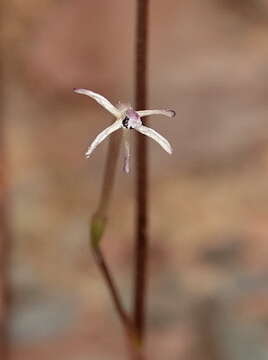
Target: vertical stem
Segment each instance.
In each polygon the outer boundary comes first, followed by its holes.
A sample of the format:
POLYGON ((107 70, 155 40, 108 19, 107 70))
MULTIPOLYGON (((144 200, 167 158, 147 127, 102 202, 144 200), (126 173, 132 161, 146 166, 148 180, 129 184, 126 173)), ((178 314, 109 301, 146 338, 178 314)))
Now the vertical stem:
MULTIPOLYGON (((146 288, 148 242, 147 227, 147 210, 148 204, 147 200, 148 186, 147 145, 146 136, 136 135, 136 192, 137 205, 136 212, 136 228, 135 251, 134 308, 134 323, 140 344, 143 342, 145 330, 145 310, 146 288)), ((137 0, 136 42, 136 82, 135 97, 136 109, 146 109, 147 100, 146 98, 147 90, 146 86, 147 76, 147 47, 148 33, 147 29, 149 0, 137 0)))
POLYGON ((8 317, 9 299, 8 271, 9 253, 9 234, 6 214, 7 194, 6 170, 4 134, 3 103, 3 89, 2 84, 4 83, 3 78, 3 54, 4 50, 2 34, 3 34, 3 16, 4 4, 1 2, 0 27, 0 359, 8 360, 9 350, 7 328, 8 317))

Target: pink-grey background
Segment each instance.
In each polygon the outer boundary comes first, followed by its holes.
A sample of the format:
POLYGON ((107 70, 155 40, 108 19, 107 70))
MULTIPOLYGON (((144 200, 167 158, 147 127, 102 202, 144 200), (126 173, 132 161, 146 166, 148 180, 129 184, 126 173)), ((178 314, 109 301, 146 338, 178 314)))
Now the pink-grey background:
MULTIPOLYGON (((149 101, 152 108, 172 107, 178 112, 175 119, 151 117, 151 125, 171 141, 175 153, 170 157, 156 144, 150 141, 150 274, 148 298, 148 359, 227 360, 267 359, 268 279, 268 56, 268 3, 263 0, 235 0, 169 1, 152 0, 150 5, 149 68, 149 101)), ((105 95, 113 102, 133 102, 135 0, 96 1, 79 0, 38 2, 13 0, 5 4, 3 37, 5 53, 5 128, 10 187, 9 215, 13 239, 11 269, 13 302, 10 324, 12 344, 12 360, 43 360, 126 359, 126 351, 122 330, 101 277, 90 253, 88 241, 88 221, 98 202, 107 146, 107 142, 100 146, 89 161, 84 158, 84 152, 94 136, 110 123, 111 116, 92 100, 72 93, 72 87, 85 87, 105 95)), ((134 187, 134 172, 128 177, 122 171, 120 158, 108 229, 103 240, 103 249, 115 275, 127 308, 131 303, 131 291, 135 194, 134 187)))

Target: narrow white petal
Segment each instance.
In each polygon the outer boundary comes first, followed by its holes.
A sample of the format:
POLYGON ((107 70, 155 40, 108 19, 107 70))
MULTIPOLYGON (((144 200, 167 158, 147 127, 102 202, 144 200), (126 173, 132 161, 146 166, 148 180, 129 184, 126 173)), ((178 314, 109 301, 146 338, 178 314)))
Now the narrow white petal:
POLYGON ((140 126, 139 128, 136 128, 136 130, 145 135, 150 137, 154 140, 166 151, 170 154, 172 153, 172 148, 169 142, 161 135, 154 130, 148 127, 144 126, 140 126))
POLYGON ((176 114, 177 113, 173 110, 140 110, 142 111, 137 111, 137 112, 139 115, 141 117, 153 115, 163 115, 169 117, 174 117, 176 114))
POLYGON ((131 172, 130 171, 130 149, 129 134, 129 130, 124 129, 124 137, 123 135, 125 151, 124 162, 123 170, 127 173, 131 172))
POLYGON ((88 96, 92 98, 96 101, 102 106, 116 117, 118 118, 122 116, 120 111, 113 105, 110 103, 111 102, 101 95, 92 91, 85 89, 76 89, 75 87, 74 92, 78 94, 82 94, 88 96))
POLYGON ((113 123, 113 124, 102 131, 95 139, 91 144, 86 153, 86 157, 89 158, 91 154, 100 143, 113 132, 117 130, 122 127, 122 124, 121 120, 118 120, 113 123))

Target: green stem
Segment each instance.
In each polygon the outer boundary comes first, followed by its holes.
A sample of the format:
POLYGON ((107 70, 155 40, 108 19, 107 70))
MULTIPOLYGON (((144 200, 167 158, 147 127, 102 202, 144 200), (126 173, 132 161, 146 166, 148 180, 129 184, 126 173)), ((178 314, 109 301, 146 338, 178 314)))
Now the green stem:
POLYGON ((128 316, 123 307, 121 299, 117 288, 115 283, 111 272, 109 269, 102 252, 99 246, 92 246, 94 256, 95 256, 96 263, 97 263, 109 290, 116 310, 122 323, 127 331, 132 327, 132 325, 128 316))
POLYGON ((100 247, 100 243, 103 235, 106 228, 108 211, 111 199, 112 192, 114 184, 116 167, 121 141, 121 135, 119 133, 113 135, 110 140, 109 145, 101 194, 99 203, 96 211, 91 220, 90 229, 90 242, 96 263, 104 280, 113 302, 115 309, 124 328, 128 340, 131 357, 134 360, 143 360, 142 354, 139 348, 135 329, 129 316, 125 310, 113 276, 108 266, 100 247))

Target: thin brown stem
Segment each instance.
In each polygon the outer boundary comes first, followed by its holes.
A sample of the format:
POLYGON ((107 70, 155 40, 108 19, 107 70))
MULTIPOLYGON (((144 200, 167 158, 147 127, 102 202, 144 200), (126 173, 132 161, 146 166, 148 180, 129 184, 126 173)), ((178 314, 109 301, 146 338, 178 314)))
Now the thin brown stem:
MULTIPOLYGON (((135 262, 134 314, 132 322, 124 308, 112 275, 107 265, 100 247, 100 242, 106 225, 107 215, 107 211, 110 201, 111 193, 114 181, 114 175, 116 162, 118 155, 119 143, 113 136, 110 142, 105 173, 100 201, 98 208, 92 219, 91 226, 91 243, 96 261, 111 295, 116 310, 130 340, 130 348, 133 359, 143 359, 143 349, 142 345, 144 337, 145 313, 146 277, 148 244, 147 235, 147 190, 148 186, 147 163, 147 148, 146 137, 138 135, 136 144, 137 152, 136 170, 137 196, 136 233, 135 262)), ((136 49, 136 109, 146 109, 146 71, 147 49, 147 25, 149 0, 137 0, 136 49)))
MULTIPOLYGON (((147 201, 148 187, 147 140, 145 136, 136 135, 136 192, 137 205, 136 212, 136 229, 135 252, 135 268, 134 301, 134 322, 140 343, 142 344, 145 332, 145 309, 146 291, 147 269, 148 246, 147 221, 147 217, 148 199, 147 201)), ((136 109, 146 109, 147 101, 147 89, 146 85, 147 79, 147 53, 148 31, 147 32, 148 18, 149 0, 137 0, 136 44, 136 82, 135 97, 136 109)))
POLYGON ((102 252, 99 246, 96 247, 93 247, 93 253, 95 257, 96 262, 101 272, 109 290, 116 310, 120 318, 122 323, 125 327, 128 332, 132 325, 128 316, 123 307, 122 302, 111 272, 109 269, 102 252))
POLYGON ((95 257, 96 262, 104 279, 111 296, 114 306, 123 326, 127 337, 129 350, 130 354, 130 360, 145 360, 143 352, 139 345, 139 341, 136 332, 136 330, 131 319, 125 310, 123 306, 121 298, 113 277, 111 271, 108 266, 101 250, 99 246, 93 246, 93 253, 95 257))

